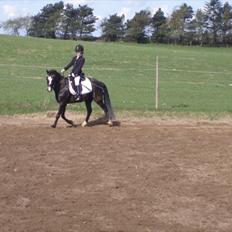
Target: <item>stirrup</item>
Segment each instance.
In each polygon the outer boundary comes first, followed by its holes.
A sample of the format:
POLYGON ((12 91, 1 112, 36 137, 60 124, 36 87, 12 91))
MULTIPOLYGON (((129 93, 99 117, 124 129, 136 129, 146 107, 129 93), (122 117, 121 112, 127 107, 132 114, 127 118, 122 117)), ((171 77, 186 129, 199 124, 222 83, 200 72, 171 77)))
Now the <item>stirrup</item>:
POLYGON ((79 95, 74 95, 74 97, 75 101, 81 100, 80 99, 81 96, 79 95))

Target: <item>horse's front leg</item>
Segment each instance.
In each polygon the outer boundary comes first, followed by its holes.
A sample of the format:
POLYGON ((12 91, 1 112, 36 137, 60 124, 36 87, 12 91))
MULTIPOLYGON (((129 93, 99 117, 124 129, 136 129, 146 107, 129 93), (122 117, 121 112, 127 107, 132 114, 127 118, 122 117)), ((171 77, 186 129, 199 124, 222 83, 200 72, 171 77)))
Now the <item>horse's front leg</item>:
POLYGON ((63 114, 64 113, 66 106, 66 104, 60 103, 58 111, 56 115, 55 121, 54 122, 51 126, 51 127, 56 128, 57 124, 58 121, 62 113, 63 114))
POLYGON ((66 118, 65 116, 66 106, 68 105, 65 105, 64 108, 63 113, 62 111, 61 117, 69 124, 73 127, 77 127, 76 126, 73 122, 73 121, 66 118))

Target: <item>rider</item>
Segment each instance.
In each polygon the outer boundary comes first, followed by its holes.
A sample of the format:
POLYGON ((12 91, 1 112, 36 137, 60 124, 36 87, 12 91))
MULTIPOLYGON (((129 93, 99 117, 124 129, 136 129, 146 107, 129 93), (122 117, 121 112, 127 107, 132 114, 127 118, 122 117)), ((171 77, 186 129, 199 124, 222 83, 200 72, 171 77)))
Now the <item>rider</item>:
POLYGON ((85 59, 83 55, 84 53, 84 47, 80 44, 78 44, 75 48, 76 55, 73 57, 69 64, 68 64, 60 71, 62 72, 66 71, 68 69, 72 66, 72 69, 70 74, 69 75, 72 85, 73 88, 76 93, 75 98, 75 100, 79 100, 80 98, 81 91, 81 87, 80 83, 82 78, 84 77, 84 73, 82 72, 82 68, 85 62, 85 59))

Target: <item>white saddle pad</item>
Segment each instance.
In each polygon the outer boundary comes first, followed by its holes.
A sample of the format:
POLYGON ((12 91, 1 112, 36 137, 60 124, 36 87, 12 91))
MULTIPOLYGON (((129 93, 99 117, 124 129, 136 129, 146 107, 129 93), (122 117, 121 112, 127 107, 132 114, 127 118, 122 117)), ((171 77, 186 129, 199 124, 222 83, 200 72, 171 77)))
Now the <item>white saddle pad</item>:
MULTIPOLYGON (((89 78, 86 77, 82 82, 81 80, 82 92, 81 90, 81 95, 86 94, 92 92, 92 85, 89 79, 89 78)), ((72 87, 71 81, 69 79, 69 90, 72 95, 75 95, 76 93, 72 87)))

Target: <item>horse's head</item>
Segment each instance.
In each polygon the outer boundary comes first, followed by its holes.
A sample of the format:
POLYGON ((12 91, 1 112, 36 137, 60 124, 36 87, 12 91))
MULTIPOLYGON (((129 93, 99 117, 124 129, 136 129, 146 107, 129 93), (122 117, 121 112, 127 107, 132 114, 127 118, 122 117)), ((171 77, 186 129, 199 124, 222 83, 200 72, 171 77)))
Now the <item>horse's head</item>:
POLYGON ((55 70, 46 70, 47 72, 47 78, 46 76, 47 82, 47 87, 49 92, 51 92, 55 88, 62 78, 61 74, 60 74, 55 70))

